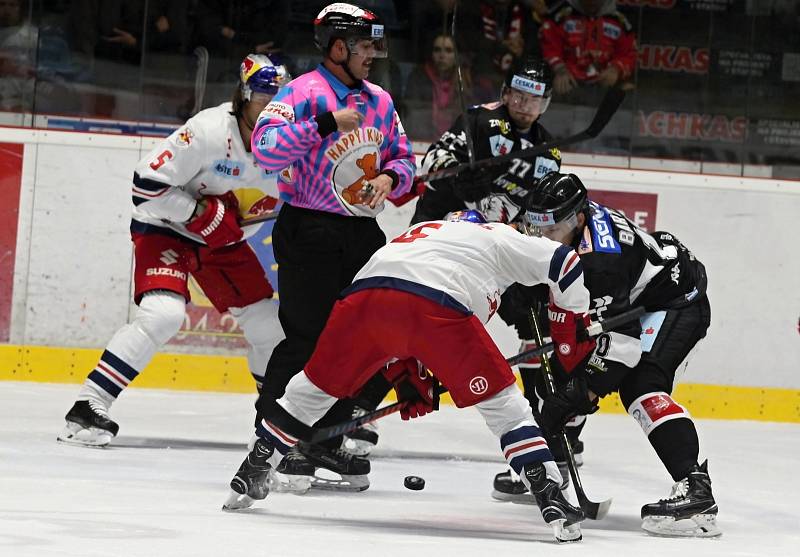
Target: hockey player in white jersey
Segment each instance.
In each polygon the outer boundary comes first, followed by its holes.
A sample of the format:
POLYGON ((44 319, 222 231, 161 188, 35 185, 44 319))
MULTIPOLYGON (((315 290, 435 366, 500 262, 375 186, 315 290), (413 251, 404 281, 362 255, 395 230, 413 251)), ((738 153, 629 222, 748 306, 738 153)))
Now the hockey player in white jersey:
POLYGON ((250 148, 250 135, 260 112, 289 77, 286 68, 264 55, 247 55, 240 67, 240 82, 231 101, 199 112, 138 162, 133 176, 131 233, 135 251, 134 300, 138 307, 134 320, 117 331, 81 388, 77 400, 66 416, 66 426, 57 440, 87 446, 106 446, 118 432, 118 425, 107 415, 110 406, 168 340, 176 334, 184 321, 185 307, 190 298, 187 282, 190 273, 219 312, 228 311, 236 318, 249 344, 247 364, 259 385, 272 349, 282 337, 272 288, 254 252, 244 239, 259 227, 240 228, 240 219, 273 210, 278 200, 277 177, 256 166, 250 148))
POLYGON ((515 281, 525 285, 548 284, 551 294, 554 338, 563 346, 558 355, 568 369, 593 350, 594 341, 577 341, 576 323, 588 321, 589 296, 583 284, 582 265, 573 249, 547 239, 527 237, 504 223, 487 224, 477 211, 462 211, 453 216, 454 221, 431 221, 414 226, 375 253, 338 300, 303 372, 292 378, 283 397, 275 401, 262 397, 257 404, 257 441, 231 482, 233 492, 223 508, 230 510, 244 508, 268 494, 267 476, 271 467, 280 467, 291 448, 309 437, 312 425, 339 399, 355 396, 378 371, 394 386, 400 400, 409 401, 400 416, 405 420, 438 409, 437 380, 447 387, 457 407, 475 406, 498 439, 507 462, 521 477, 536 498, 545 521, 552 526, 558 541, 575 541, 581 538, 579 523, 584 517, 582 511, 569 503, 559 491, 562 478, 528 404, 515 383, 514 375, 484 326, 497 310, 502 292, 515 281))

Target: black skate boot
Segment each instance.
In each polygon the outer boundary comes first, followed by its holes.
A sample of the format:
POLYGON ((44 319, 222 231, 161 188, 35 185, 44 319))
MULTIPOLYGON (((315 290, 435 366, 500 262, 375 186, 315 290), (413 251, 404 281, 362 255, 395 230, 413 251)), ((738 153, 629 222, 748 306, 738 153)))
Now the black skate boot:
POLYGON ((266 439, 258 438, 247 456, 244 460, 230 483, 232 492, 223 506, 223 510, 236 510, 251 507, 255 500, 265 499, 269 492, 268 476, 271 468, 270 458, 274 452, 274 448, 266 439))
POLYGON ((109 418, 107 406, 101 400, 78 400, 65 416, 66 426, 58 436, 57 440, 66 443, 91 447, 103 447, 109 444, 112 437, 116 436, 119 430, 119 425, 109 418))
POLYGON ((553 528, 555 537, 558 543, 580 541, 582 537, 579 524, 585 517, 581 509, 573 506, 569 503, 561 492, 559 484, 547 477, 545 463, 527 464, 523 469, 524 477, 530 485, 530 489, 537 502, 545 522, 553 528))
MULTIPOLYGON (((378 427, 376 422, 372 422, 344 435, 344 441, 342 448, 353 455, 364 457, 368 456, 378 443, 379 435, 377 431, 378 427)), ((368 413, 368 410, 356 405, 353 410, 352 417, 354 419, 358 418, 368 413)))
POLYGON ((641 510, 642 528, 646 531, 655 535, 689 537, 711 537, 718 536, 722 533, 716 525, 716 517, 718 509, 712 494, 710 477, 708 473, 707 460, 701 465, 695 465, 689 471, 687 477, 674 484, 670 496, 655 503, 644 505, 641 510))
POLYGON ((519 477, 510 470, 500 473, 495 476, 493 484, 492 498, 501 501, 507 501, 516 503, 536 505, 536 501, 532 494, 519 477))
POLYGON ((278 465, 270 471, 269 484, 270 491, 303 494, 309 490, 314 477, 316 468, 313 463, 294 446, 284 457, 278 465))
POLYGON ((302 454, 314 465, 318 468, 311 482, 312 487, 320 489, 347 491, 365 491, 369 486, 368 475, 370 471, 370 464, 367 459, 355 456, 342 449, 331 450, 319 445, 301 442, 296 445, 302 454), (320 475, 320 470, 331 472, 340 478, 332 478, 330 474, 320 475))

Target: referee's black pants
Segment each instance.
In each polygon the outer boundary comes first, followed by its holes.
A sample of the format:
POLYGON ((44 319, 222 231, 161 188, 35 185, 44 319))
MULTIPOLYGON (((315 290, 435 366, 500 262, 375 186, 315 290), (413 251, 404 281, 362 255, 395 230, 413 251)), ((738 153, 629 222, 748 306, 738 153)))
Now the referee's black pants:
MULTIPOLYGON (((276 400, 282 396, 290 379, 304 368, 313 351, 334 304, 342 290, 350 284, 356 274, 376 251, 386 243, 385 236, 374 218, 354 217, 295 207, 285 204, 281 209, 273 230, 272 241, 275 258, 278 265, 279 317, 286 338, 275 347, 267 366, 261 396, 276 400)), ((353 407, 350 401, 338 402, 319 422, 318 426, 332 425, 350 419, 353 407)), ((343 339, 342 350, 357 350, 357 339, 343 339)), ((338 447, 339 439, 329 445, 338 447)))

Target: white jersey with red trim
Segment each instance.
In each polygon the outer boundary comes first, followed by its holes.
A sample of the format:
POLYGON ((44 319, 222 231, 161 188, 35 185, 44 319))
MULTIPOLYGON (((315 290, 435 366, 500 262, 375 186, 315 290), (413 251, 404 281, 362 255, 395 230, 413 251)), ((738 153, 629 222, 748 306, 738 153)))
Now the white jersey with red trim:
POLYGON ((441 303, 474 313, 485 324, 499 308, 501 294, 514 282, 525 285, 549 284, 552 300, 561 308, 581 314, 589 310, 589 294, 584 285, 581 262, 573 249, 545 238, 529 237, 502 223, 479 224, 468 222, 431 221, 415 225, 376 252, 355 277, 352 289, 375 287, 393 287, 419 294, 441 303))
MULTIPOLYGON (((205 195, 221 195, 232 191, 239 204, 239 218, 255 217, 275 209, 278 202, 277 174, 265 171, 257 165, 251 152, 247 151, 241 137, 236 117, 231 114, 232 104, 228 102, 199 112, 142 158, 136 166, 133 183, 133 220, 144 224, 169 228, 185 236, 202 243, 201 237, 186 230, 184 224, 191 217, 198 199, 205 195)), ((254 234, 258 226, 244 227, 245 237, 254 234)))

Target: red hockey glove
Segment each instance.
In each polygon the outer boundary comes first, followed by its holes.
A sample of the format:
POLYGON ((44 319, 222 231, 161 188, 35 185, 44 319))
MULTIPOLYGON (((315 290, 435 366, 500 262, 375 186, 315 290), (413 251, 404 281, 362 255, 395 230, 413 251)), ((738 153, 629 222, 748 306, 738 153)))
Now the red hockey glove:
POLYGON ((230 195, 225 197, 213 196, 205 196, 206 208, 201 214, 194 217, 185 225, 187 230, 200 235, 211 249, 216 249, 238 241, 242 238, 243 232, 238 223, 236 203, 230 203, 230 195))
POLYGON ((410 358, 389 364, 383 375, 392 383, 397 394, 398 401, 407 403, 400 411, 401 419, 406 420, 418 417, 439 409, 438 381, 425 368, 417 359, 410 358))
POLYGON ((551 303, 548 309, 551 336, 555 346, 554 351, 566 373, 571 373, 595 348, 594 338, 579 342, 577 338, 578 326, 584 329, 590 325, 590 319, 588 314, 581 315, 562 309, 551 303))

